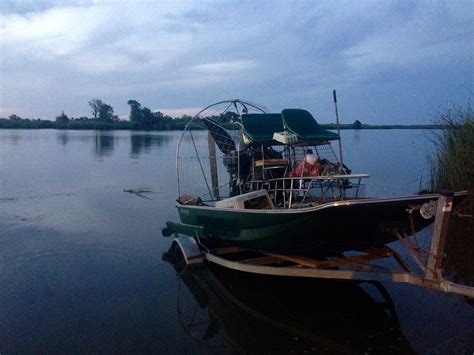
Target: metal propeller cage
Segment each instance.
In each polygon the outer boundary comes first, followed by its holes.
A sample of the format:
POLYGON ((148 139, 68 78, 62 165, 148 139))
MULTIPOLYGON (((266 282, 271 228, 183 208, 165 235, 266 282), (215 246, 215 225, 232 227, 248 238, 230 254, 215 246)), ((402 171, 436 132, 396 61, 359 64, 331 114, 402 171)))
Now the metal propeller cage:
POLYGON ((176 160, 178 196, 186 202, 187 198, 197 198, 207 202, 216 201, 230 196, 230 190, 238 183, 238 150, 242 143, 240 118, 242 114, 251 113, 265 113, 267 109, 256 104, 241 100, 224 100, 206 107, 196 114, 186 126, 180 137, 176 153, 176 160))

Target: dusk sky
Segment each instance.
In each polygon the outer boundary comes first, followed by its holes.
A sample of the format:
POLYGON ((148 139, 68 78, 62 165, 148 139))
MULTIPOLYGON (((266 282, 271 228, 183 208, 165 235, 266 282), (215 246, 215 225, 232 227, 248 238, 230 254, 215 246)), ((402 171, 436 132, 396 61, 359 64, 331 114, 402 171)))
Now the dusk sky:
POLYGON ((219 100, 237 98, 250 100, 277 112, 284 108, 306 108, 322 123, 335 121, 331 90, 337 89, 341 122, 350 123, 357 119, 365 123, 393 124, 430 123, 438 108, 466 104, 474 94, 474 0, 422 1, 127 1, 1 1, 0 5, 0 118, 15 114, 22 117, 55 119, 63 110, 69 117, 92 116, 87 102, 96 97, 113 106, 116 114, 124 118, 129 114, 128 99, 135 99, 144 106, 173 115, 192 114, 202 107, 219 100))

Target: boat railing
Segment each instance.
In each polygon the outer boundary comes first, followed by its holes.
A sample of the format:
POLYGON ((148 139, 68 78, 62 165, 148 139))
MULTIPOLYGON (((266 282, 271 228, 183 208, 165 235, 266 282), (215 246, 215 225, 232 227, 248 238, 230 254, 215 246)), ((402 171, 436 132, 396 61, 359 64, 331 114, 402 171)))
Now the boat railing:
POLYGON ((299 208, 307 206, 311 206, 327 202, 348 199, 356 199, 360 197, 364 187, 362 183, 362 179, 368 178, 369 174, 348 174, 346 175, 332 175, 305 177, 288 177, 260 180, 252 180, 247 187, 251 190, 258 190, 265 189, 267 190, 275 205, 281 208, 299 208))

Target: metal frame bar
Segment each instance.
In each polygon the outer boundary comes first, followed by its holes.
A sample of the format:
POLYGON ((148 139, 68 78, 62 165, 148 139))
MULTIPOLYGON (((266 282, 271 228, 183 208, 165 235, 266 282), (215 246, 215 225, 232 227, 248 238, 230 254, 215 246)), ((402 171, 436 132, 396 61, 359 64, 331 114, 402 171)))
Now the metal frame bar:
POLYGON ((443 279, 439 280, 435 280, 407 272, 396 272, 394 271, 384 272, 344 270, 331 270, 306 267, 281 267, 261 265, 253 265, 247 262, 243 263, 235 261, 231 261, 217 256, 210 253, 205 253, 205 259, 224 267, 239 271, 252 273, 279 276, 315 278, 347 280, 372 281, 391 281, 397 283, 405 283, 449 293, 454 293, 470 297, 474 297, 474 288, 454 283, 443 279))
POLYGON ((316 197, 321 201, 330 200, 339 200, 344 199, 345 195, 342 194, 343 186, 338 187, 338 183, 342 185, 344 180, 351 181, 353 178, 358 183, 352 182, 352 186, 356 188, 355 198, 358 198, 362 178, 366 178, 370 176, 366 174, 357 174, 353 175, 334 175, 326 176, 304 177, 291 177, 275 178, 264 180, 251 180, 251 190, 266 188, 269 192, 274 194, 275 199, 278 192, 282 192, 284 196, 287 192, 289 196, 288 206, 286 208, 291 209, 293 201, 293 192, 298 191, 303 193, 303 197, 301 201, 299 201, 298 207, 301 207, 305 202, 307 196, 316 197), (313 196, 310 190, 317 189, 321 191, 321 196, 313 196), (297 181, 297 188, 294 187, 294 181, 297 181), (281 182, 281 189, 278 188, 278 183, 281 182), (290 185, 289 189, 286 186, 288 181, 290 185), (339 191, 339 196, 337 195, 337 191, 339 191))

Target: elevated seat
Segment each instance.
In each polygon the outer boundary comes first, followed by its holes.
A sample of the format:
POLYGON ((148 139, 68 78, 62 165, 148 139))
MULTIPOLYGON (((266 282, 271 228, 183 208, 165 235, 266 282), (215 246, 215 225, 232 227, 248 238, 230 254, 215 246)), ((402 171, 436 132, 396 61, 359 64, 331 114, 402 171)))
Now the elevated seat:
POLYGON ((272 139, 275 132, 280 132, 284 130, 282 119, 282 115, 277 113, 270 113, 266 114, 243 114, 241 120, 244 137, 249 141, 245 143, 264 144, 281 144, 272 139))
POLYGON ((335 133, 322 129, 311 114, 307 111, 302 109, 284 109, 281 114, 285 128, 290 132, 296 134, 299 140, 307 142, 315 142, 333 140, 339 139, 339 135, 335 133))

